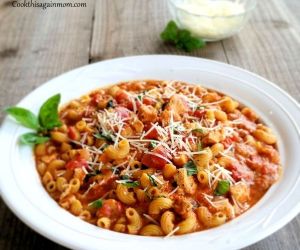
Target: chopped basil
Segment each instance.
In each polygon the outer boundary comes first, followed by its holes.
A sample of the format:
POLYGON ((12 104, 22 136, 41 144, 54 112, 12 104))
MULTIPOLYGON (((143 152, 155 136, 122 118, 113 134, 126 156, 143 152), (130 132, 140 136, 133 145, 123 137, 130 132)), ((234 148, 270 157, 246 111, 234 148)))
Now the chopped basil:
POLYGON ((151 183, 152 186, 158 186, 158 185, 154 178, 149 174, 147 174, 151 183))
POLYGON ((114 101, 113 100, 109 100, 106 106, 108 108, 113 108, 114 106, 114 101))
POLYGON ((90 203, 89 202, 89 206, 93 208, 97 208, 97 209, 102 207, 103 203, 103 202, 101 198, 99 199, 94 201, 90 203))
POLYGON ((101 139, 105 140, 109 142, 114 142, 112 138, 111 134, 102 132, 100 135, 100 133, 94 134, 94 137, 98 138, 96 139, 101 139))
POLYGON ((84 179, 84 182, 87 182, 89 179, 90 178, 94 176, 96 176, 102 173, 100 172, 102 171, 96 170, 92 172, 90 172, 87 174, 86 175, 84 179))
POLYGON ((157 146, 157 143, 153 141, 152 140, 149 144, 149 146, 152 150, 153 149, 157 146))
POLYGON ((142 101, 142 95, 138 95, 137 98, 139 101, 142 101))
POLYGON ((122 175, 121 178, 123 180, 129 180, 129 176, 127 175, 122 175))
POLYGON ((182 167, 186 168, 187 172, 187 175, 190 176, 197 174, 198 171, 196 166, 194 162, 193 161, 189 161, 182 167))
POLYGON ((218 182, 217 186, 215 190, 215 195, 222 195, 226 194, 229 191, 230 187, 230 182, 227 180, 222 180, 218 181, 218 182))
POLYGON ((122 183, 122 185, 126 185, 125 186, 130 188, 137 187, 139 186, 139 182, 137 181, 128 180, 127 182, 122 183))
POLYGON ((120 170, 119 167, 112 167, 112 169, 111 167, 112 171, 115 175, 119 175, 120 174, 120 170))

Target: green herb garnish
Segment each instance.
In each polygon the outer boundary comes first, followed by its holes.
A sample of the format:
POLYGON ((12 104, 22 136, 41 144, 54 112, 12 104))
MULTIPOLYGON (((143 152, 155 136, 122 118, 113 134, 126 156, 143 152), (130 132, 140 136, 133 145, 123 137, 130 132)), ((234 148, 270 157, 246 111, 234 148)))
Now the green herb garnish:
POLYGON ((103 203, 103 201, 100 197, 100 199, 94 201, 88 204, 90 207, 95 208, 97 209, 102 207, 103 203))
POLYGON ((109 142, 114 142, 112 138, 111 134, 102 132, 100 135, 100 133, 94 134, 94 138, 95 136, 98 140, 99 139, 105 140, 109 142))
POLYGON ((113 108, 114 107, 114 103, 113 100, 109 100, 106 106, 108 108, 113 108))
POLYGON ((198 172, 197 168, 194 162, 193 161, 189 161, 182 167, 186 168, 187 172, 187 175, 190 176, 197 174, 198 172))
POLYGON ((192 52, 193 50, 201 48, 205 46, 205 42, 201 39, 196 38, 191 35, 191 32, 185 29, 179 29, 175 22, 173 21, 169 21, 169 22, 162 33, 160 35, 161 39, 165 42, 173 44, 177 47, 175 48, 181 49, 187 52, 192 52))
POLYGON ((137 99, 140 101, 142 101, 142 95, 137 95, 137 99))
POLYGON ((10 107, 6 109, 5 112, 12 116, 18 122, 23 126, 31 129, 38 130, 40 129, 40 127, 38 119, 35 114, 28 110, 20 107, 10 107))
POLYGON ((60 94, 57 94, 48 99, 41 107, 38 115, 39 121, 42 127, 47 129, 51 129, 55 127, 60 127, 62 124, 60 120, 59 119, 58 111, 58 107, 60 100, 61 97, 60 94))
POLYGON ((120 178, 123 180, 129 180, 130 177, 127 175, 122 175, 120 178))
POLYGON ((216 194, 214 195, 223 195, 227 193, 229 191, 230 187, 230 182, 227 180, 222 180, 218 181, 218 183, 214 193, 216 194))
POLYGON ((40 135, 36 133, 27 133, 20 136, 20 141, 21 143, 30 145, 39 144, 43 143, 49 140, 51 138, 44 136, 40 135))
POLYGON ((152 150, 153 149, 157 146, 157 143, 153 141, 152 140, 149 144, 149 146, 152 150))
POLYGON ((101 174, 101 171, 100 170, 96 170, 92 172, 90 172, 87 174, 86 175, 84 179, 84 182, 87 182, 89 179, 90 178, 101 174))
POLYGON ((158 186, 158 185, 154 178, 149 174, 147 174, 151 183, 152 186, 158 186))
POLYGON ((21 125, 28 128, 35 130, 37 132, 32 132, 24 134, 20 137, 20 143, 27 144, 31 145, 43 143, 50 139, 49 134, 49 130, 50 130, 56 127, 60 127, 62 124, 59 118, 58 110, 58 106, 61 98, 60 93, 51 97, 43 103, 39 111, 38 116, 26 109, 19 107, 9 107, 4 111, 11 116, 21 125))
POLYGON ((126 185, 125 186, 130 188, 137 187, 139 186, 139 182, 137 181, 127 180, 129 181, 121 183, 122 185, 126 185))

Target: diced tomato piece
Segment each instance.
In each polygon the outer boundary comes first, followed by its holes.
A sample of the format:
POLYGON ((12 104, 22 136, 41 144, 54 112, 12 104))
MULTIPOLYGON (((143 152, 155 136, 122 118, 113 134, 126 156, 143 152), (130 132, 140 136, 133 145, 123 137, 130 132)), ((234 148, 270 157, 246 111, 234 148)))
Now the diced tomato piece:
POLYGON ((156 104, 156 101, 153 99, 149 97, 143 97, 143 101, 142 99, 143 104, 147 105, 151 105, 152 106, 156 104))
MULTIPOLYGON (((113 173, 109 170, 107 170, 108 171, 107 173, 105 169, 101 171, 105 176, 100 183, 95 185, 91 188, 89 190, 86 196, 87 200, 90 202, 94 200, 98 199, 111 190, 112 190, 113 184, 114 184, 117 177, 117 176, 111 174, 113 173)), ((93 178, 92 176, 89 180, 90 181, 92 181, 90 184, 93 182, 93 178)))
POLYGON ((94 185, 92 188, 89 189, 89 190, 87 194, 86 193, 86 197, 88 201, 92 201, 98 199, 104 195, 107 191, 107 189, 103 186, 99 184, 94 185))
POLYGON ((206 111, 205 110, 197 109, 196 111, 195 109, 193 116, 198 117, 196 118, 201 118, 205 115, 206 111))
POLYGON ((76 140, 77 139, 77 135, 76 131, 74 127, 70 126, 69 128, 68 126, 68 137, 73 140, 76 140))
POLYGON ((232 139, 229 137, 228 137, 224 139, 222 143, 226 149, 227 148, 232 144, 232 139))
POLYGON ((167 161, 164 159, 163 158, 169 159, 167 150, 162 146, 157 146, 152 152, 156 154, 156 155, 146 153, 143 155, 142 160, 142 164, 143 164, 150 168, 161 169, 167 164, 167 161), (161 157, 157 156, 158 155, 162 156, 161 157))
POLYGON ((130 116, 130 112, 131 114, 130 110, 124 107, 120 106, 119 106, 115 108, 115 110, 120 118, 123 119, 129 118, 130 116))
POLYGON ((71 160, 66 164, 66 168, 72 170, 76 168, 83 168, 81 167, 87 168, 88 166, 88 165, 87 161, 79 156, 76 156, 75 159, 71 160))
POLYGON ((122 214, 123 208, 122 204, 118 201, 114 199, 107 199, 109 200, 105 200, 101 208, 98 209, 97 214, 98 218, 99 217, 117 218, 122 214))
POLYGON ((231 164, 231 166, 230 164, 227 168, 230 172, 231 170, 231 175, 234 180, 236 181, 240 181, 242 179, 242 175, 241 174, 238 170, 236 165, 231 164))
POLYGON ((205 199, 205 198, 204 194, 211 195, 213 194, 213 192, 211 188, 207 187, 206 188, 202 188, 197 191, 196 193, 196 197, 195 197, 198 202, 203 203, 203 202, 205 199))
MULTIPOLYGON (((159 138, 159 134, 156 128, 153 129, 147 134, 146 135, 144 138, 149 139, 157 139, 159 138)), ((145 123, 144 129, 146 132, 150 130, 152 126, 152 124, 148 123, 146 125, 145 123)))
POLYGON ((141 101, 137 100, 135 101, 137 109, 137 110, 141 107, 143 103, 141 101))
POLYGON ((91 102, 93 105, 97 105, 99 102, 101 98, 101 94, 99 93, 95 93, 91 95, 92 99, 91 98, 91 102))
POLYGON ((129 94, 125 92, 127 91, 121 90, 117 92, 115 98, 118 104, 119 104, 124 107, 128 108, 129 110, 133 110, 133 102, 132 98, 128 95, 129 94))
POLYGON ((232 136, 230 137, 226 137, 225 140, 222 141, 222 143, 226 149, 227 148, 234 142, 238 142, 236 141, 238 140, 236 136, 232 136))

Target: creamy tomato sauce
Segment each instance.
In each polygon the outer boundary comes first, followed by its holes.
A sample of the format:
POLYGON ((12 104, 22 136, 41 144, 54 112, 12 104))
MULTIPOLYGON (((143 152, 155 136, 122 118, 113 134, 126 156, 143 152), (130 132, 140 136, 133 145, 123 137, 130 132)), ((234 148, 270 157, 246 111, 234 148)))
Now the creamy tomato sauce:
POLYGON ((51 141, 36 146, 35 150, 36 164, 44 186, 60 206, 86 221, 103 228, 125 233, 148 236, 179 235, 207 229, 221 225, 243 213, 256 203, 279 178, 281 168, 279 155, 276 145, 276 138, 272 131, 262 122, 254 111, 231 98, 218 92, 198 86, 177 81, 148 81, 125 82, 103 89, 99 89, 70 102, 61 109, 59 116, 64 125, 51 131, 51 141))

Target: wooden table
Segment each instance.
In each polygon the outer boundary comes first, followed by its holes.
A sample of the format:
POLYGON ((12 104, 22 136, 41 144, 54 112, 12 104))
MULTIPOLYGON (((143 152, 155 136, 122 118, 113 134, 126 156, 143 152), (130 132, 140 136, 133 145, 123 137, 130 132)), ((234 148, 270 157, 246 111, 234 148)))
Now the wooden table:
MULTIPOLYGON (((6 106, 15 104, 28 93, 48 80, 62 73, 80 66, 110 58, 143 54, 186 54, 169 46, 163 45, 159 37, 159 33, 170 18, 166 6, 166 0, 80 0, 87 4, 87 8, 49 8, 45 10, 38 8, 12 8, 10 0, 0 0, 0 106, 1 110, 6 106)), ((260 1, 249 23, 242 32, 231 38, 220 42, 210 43, 203 49, 188 55, 207 58, 236 65, 256 73, 276 83, 299 101, 300 93, 300 0, 269 0, 260 1)), ((0 201, 0 249, 66 249, 41 236, 30 229, 11 213, 4 203, 0 201)), ((300 215, 286 226, 271 236, 247 248, 248 249, 300 249, 300 215)), ((4 115, 0 113, 1 121, 4 115)))

